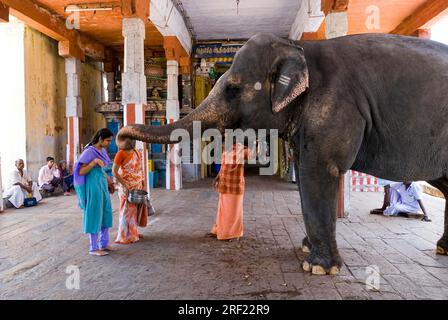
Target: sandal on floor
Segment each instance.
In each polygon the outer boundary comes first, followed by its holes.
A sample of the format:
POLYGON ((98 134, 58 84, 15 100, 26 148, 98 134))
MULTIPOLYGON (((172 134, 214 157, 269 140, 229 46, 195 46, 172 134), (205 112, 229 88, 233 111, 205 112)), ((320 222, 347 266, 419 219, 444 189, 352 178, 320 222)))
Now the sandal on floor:
POLYGON ((421 220, 421 221, 430 222, 432 221, 429 217, 425 215, 421 220))
POLYGON ((95 251, 90 251, 89 253, 90 255, 99 256, 104 256, 110 254, 107 251, 99 250, 95 251))

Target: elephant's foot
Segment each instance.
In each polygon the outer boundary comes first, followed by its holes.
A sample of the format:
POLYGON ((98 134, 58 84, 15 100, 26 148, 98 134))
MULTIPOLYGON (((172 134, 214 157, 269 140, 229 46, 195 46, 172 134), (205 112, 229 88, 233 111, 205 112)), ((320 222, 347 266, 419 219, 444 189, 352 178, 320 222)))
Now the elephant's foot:
POLYGON ((302 252, 306 253, 310 253, 312 246, 308 238, 309 237, 305 237, 302 241, 302 252))
POLYGON ((448 255, 448 241, 442 238, 437 242, 437 246, 436 253, 440 255, 448 255))
POLYGON ((342 265, 342 260, 337 252, 332 254, 323 250, 319 250, 312 248, 310 253, 303 263, 302 267, 305 272, 310 272, 316 275, 327 275, 325 274, 333 275, 337 275, 339 272, 342 265))

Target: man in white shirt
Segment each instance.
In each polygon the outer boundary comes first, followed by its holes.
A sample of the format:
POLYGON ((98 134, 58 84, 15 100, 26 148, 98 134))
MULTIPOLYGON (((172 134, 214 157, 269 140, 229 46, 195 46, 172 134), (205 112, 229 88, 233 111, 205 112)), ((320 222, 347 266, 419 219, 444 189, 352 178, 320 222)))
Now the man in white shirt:
POLYGON ((40 169, 38 179, 38 183, 40 188, 46 192, 53 193, 58 185, 63 186, 63 180, 60 176, 59 170, 57 168, 54 163, 54 157, 47 157, 47 164, 40 169))
POLYGON ((17 159, 15 163, 16 168, 11 172, 8 178, 3 198, 6 198, 14 207, 19 208, 24 205, 25 198, 32 197, 36 198, 37 201, 39 201, 43 198, 39 192, 37 184, 34 181, 33 183, 31 178, 28 174, 24 168, 24 161, 21 159, 17 159))
POLYGON ((392 183, 390 186, 390 204, 384 212, 384 215, 392 216, 393 215, 413 213, 419 213, 420 208, 423 213, 422 221, 430 222, 431 220, 428 215, 422 201, 422 192, 420 186, 414 182, 407 181, 403 182, 392 183))

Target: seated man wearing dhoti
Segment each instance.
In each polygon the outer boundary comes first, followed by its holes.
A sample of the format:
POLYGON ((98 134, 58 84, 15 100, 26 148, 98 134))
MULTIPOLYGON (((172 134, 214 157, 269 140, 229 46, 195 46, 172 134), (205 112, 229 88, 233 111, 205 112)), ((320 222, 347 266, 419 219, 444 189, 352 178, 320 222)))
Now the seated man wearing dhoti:
POLYGON ((412 214, 419 213, 420 208, 423 212, 423 216, 422 220, 429 222, 431 221, 428 216, 424 206, 422 202, 422 192, 420 187, 417 183, 413 182, 406 181, 404 182, 399 182, 390 184, 390 197, 389 204, 384 211, 384 215, 390 216, 397 215, 401 214, 406 215, 410 213, 412 214))
POLYGON ((3 198, 9 201, 14 207, 19 208, 23 206, 26 198, 34 197, 39 202, 42 198, 42 197, 38 189, 37 183, 33 182, 31 178, 28 174, 24 168, 24 161, 21 159, 17 159, 15 163, 16 168, 11 172, 8 178, 3 198))

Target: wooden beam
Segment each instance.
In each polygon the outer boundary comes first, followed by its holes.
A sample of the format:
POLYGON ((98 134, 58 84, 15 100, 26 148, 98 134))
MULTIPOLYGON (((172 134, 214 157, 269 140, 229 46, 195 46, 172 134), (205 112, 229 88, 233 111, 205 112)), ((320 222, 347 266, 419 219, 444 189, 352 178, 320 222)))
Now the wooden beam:
POLYGON ((166 58, 168 60, 175 60, 179 62, 180 63, 181 56, 182 57, 188 57, 187 53, 176 36, 167 36, 165 37, 164 38, 164 46, 166 58))
POLYGON ((420 28, 443 12, 448 9, 448 0, 428 0, 420 6, 409 16, 400 23, 395 29, 390 32, 393 34, 408 35, 412 35, 416 30, 420 28))
POLYGON ((80 49, 77 45, 74 45, 74 43, 69 41, 59 41, 58 46, 58 51, 60 56, 66 58, 68 58, 73 57, 82 61, 86 60, 85 59, 85 56, 84 51, 80 49))
POLYGON ((77 40, 78 46, 84 50, 85 54, 97 61, 102 61, 104 60, 106 56, 106 52, 110 50, 106 48, 106 47, 98 42, 94 41, 93 41, 88 37, 82 33, 78 33, 78 36, 79 35, 77 40))
POLYGON ((105 49, 103 45, 74 30, 67 29, 64 20, 51 14, 49 11, 39 6, 30 0, 0 0, 0 2, 10 7, 10 13, 28 25, 54 39, 60 42, 64 42, 60 45, 63 54, 67 54, 67 52, 73 52, 77 54, 77 59, 81 56, 80 52, 82 51, 87 55, 97 60, 101 60, 104 59, 104 53, 105 49))
POLYGON ((9 22, 9 6, 6 5, 2 3, 0 3, 0 23, 5 22, 9 22))
POLYGON ((347 11, 349 2, 349 0, 322 0, 321 3, 321 11, 322 11, 327 15, 332 12, 342 12, 347 11))
POLYGON ((122 15, 127 18, 134 17, 138 17, 144 21, 146 23, 149 17, 150 0, 121 0, 121 5, 122 15))
POLYGON ((192 65, 191 58, 189 57, 181 57, 179 63, 181 71, 181 74, 190 74, 191 72, 191 63, 192 65))

